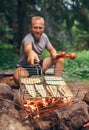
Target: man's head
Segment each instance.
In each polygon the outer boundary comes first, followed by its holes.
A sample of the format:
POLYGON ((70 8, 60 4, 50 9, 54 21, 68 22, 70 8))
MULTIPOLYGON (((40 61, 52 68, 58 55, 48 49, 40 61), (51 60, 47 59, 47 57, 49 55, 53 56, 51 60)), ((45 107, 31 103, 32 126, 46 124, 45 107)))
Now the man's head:
POLYGON ((36 40, 39 41, 41 36, 44 31, 45 27, 45 23, 43 18, 39 16, 36 16, 32 17, 31 21, 31 25, 30 28, 33 35, 36 40))

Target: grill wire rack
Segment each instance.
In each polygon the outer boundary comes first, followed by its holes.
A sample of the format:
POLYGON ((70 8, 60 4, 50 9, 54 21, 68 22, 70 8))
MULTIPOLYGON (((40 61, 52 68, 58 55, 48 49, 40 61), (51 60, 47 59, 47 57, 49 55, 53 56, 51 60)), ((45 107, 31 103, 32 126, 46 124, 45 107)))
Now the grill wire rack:
POLYGON ((58 76, 59 77, 52 75, 44 75, 40 66, 38 64, 35 68, 33 67, 26 67, 25 69, 29 72, 29 76, 27 77, 21 77, 20 74, 21 69, 19 72, 19 82, 20 86, 19 93, 19 99, 21 104, 24 108, 31 116, 35 116, 35 118, 38 114, 40 115, 49 114, 47 113, 51 112, 51 109, 54 110, 60 107, 62 107, 66 105, 68 105, 68 103, 72 101, 73 95, 71 91, 65 82, 63 78, 58 76), (29 106, 34 103, 39 104, 38 106, 40 106, 39 109, 39 111, 36 107, 34 111, 33 111, 29 109, 26 107, 24 107, 24 105, 29 106), (43 104, 45 101, 45 105, 40 104, 40 100, 43 104), (42 107, 44 111, 43 112, 41 112, 41 107, 42 107), (28 103, 29 101, 31 104, 27 105, 28 103), (47 104, 48 101, 48 106, 47 104), (53 103, 54 101, 54 105, 53 103), (44 114, 42 113, 44 112, 44 114), (43 114, 40 114, 41 113, 43 114))
POLYGON ((51 75, 45 75, 43 74, 40 66, 36 66, 35 68, 30 67, 28 68, 24 68, 32 75, 27 77, 23 78, 25 77, 20 77, 20 73, 19 71, 19 76, 20 90, 22 94, 23 92, 23 97, 24 97, 26 93, 26 97, 28 94, 31 99, 32 96, 32 98, 49 97, 71 97, 73 96, 72 93, 62 77, 51 75))

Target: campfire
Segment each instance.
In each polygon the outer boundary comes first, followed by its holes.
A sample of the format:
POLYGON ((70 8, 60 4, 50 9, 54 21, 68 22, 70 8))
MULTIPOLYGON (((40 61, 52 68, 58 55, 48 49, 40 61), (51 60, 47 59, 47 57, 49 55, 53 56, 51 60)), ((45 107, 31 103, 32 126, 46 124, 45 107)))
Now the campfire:
POLYGON ((49 76, 34 76, 26 78, 21 78, 20 81, 20 100, 21 106, 24 110, 25 115, 28 117, 29 115, 33 117, 34 118, 41 118, 45 116, 47 116, 52 112, 59 108, 63 107, 72 103, 72 99, 73 97, 72 93, 65 82, 64 81, 61 77, 49 76))
POLYGON ((69 100, 70 99, 65 99, 67 100, 63 102, 63 100, 59 98, 44 98, 36 99, 38 98, 32 99, 32 98, 29 100, 25 100, 21 103, 23 104, 21 105, 25 112, 26 116, 30 116, 29 115, 33 117, 34 118, 41 118, 45 116, 49 116, 50 113, 57 109, 65 106, 71 104, 71 99, 69 100))
MULTIPOLYGON (((20 127, 23 130, 50 130, 52 129, 57 130, 61 129, 66 130, 66 129, 75 130, 82 130, 89 129, 89 104, 88 106, 85 102, 85 97, 83 102, 83 98, 84 96, 89 90, 89 84, 73 82, 68 84, 68 81, 66 85, 65 81, 60 77, 51 76, 44 75, 46 76, 36 76, 24 78, 23 76, 20 80, 20 83, 17 88, 17 85, 12 88, 10 85, 12 85, 12 81, 13 77, 9 76, 4 77, 4 76, 0 79, 4 82, 0 83, 0 129, 6 130, 9 129, 19 130, 20 127), (10 78, 11 82, 7 82, 6 78, 10 78), (10 84, 8 86, 6 83, 10 84)), ((87 96, 88 99, 89 92, 87 96)))

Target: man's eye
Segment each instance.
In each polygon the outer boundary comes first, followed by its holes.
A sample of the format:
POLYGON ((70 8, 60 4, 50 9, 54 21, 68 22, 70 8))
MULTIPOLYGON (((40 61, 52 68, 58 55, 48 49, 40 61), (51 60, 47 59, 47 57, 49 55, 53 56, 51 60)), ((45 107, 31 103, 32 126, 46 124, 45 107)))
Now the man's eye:
POLYGON ((34 29, 43 29, 43 27, 34 27, 34 29))
POLYGON ((39 27, 39 29, 43 29, 43 27, 39 27))

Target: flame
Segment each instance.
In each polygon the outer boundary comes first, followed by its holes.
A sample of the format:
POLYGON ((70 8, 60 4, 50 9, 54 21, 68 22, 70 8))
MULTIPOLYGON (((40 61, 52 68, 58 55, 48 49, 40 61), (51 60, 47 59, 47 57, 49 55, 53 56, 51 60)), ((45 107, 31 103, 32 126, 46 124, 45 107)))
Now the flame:
POLYGON ((58 98, 52 98, 46 97, 48 98, 33 98, 27 99, 22 101, 21 105, 24 110, 25 110, 26 114, 28 114, 29 117, 29 115, 33 117, 33 118, 37 118, 47 116, 52 112, 57 109, 63 107, 72 103, 72 99, 70 98, 66 98, 66 101, 63 101, 63 99, 56 97, 58 98))

